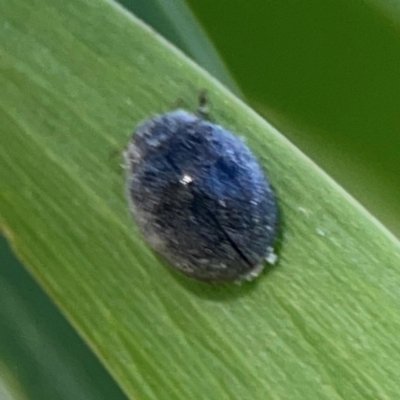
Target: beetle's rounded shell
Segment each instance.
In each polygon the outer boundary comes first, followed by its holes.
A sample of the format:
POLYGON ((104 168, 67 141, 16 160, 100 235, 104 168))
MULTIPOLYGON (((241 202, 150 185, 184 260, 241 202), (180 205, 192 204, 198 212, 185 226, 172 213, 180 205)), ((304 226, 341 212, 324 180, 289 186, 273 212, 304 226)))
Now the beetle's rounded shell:
POLYGON ((127 194, 133 215, 143 235, 154 249, 168 260, 173 267, 196 279, 210 281, 230 281, 244 279, 256 275, 262 268, 265 258, 269 255, 276 232, 277 208, 274 196, 263 172, 254 156, 242 140, 222 127, 200 118, 183 110, 177 110, 143 121, 137 128, 129 143, 125 153, 127 176, 127 194))

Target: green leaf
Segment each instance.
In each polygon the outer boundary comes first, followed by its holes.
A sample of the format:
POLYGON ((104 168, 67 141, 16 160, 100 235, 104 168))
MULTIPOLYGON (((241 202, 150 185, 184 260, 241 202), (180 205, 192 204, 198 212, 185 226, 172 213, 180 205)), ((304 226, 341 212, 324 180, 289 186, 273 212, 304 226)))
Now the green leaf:
POLYGON ((13 372, 11 372, 7 366, 0 363, 0 399, 5 400, 27 400, 28 398, 24 392, 23 388, 19 384, 18 380, 14 376, 13 372))
POLYGON ((200 65, 223 84, 239 95, 239 90, 231 77, 212 44, 184 1, 182 0, 119 0, 118 2, 133 12, 136 16, 144 21, 158 31, 163 37, 167 39, 200 65))
POLYGON ((0 222, 15 250, 122 387, 129 398, 142 399, 393 399, 399 391, 398 371, 399 365, 399 277, 400 244, 378 223, 328 177, 275 130, 208 75, 152 31, 111 2, 76 0, 65 2, 22 0, 0 3, 1 60, 0 84, 4 95, 0 98, 0 222), (125 203, 121 153, 136 123, 149 115, 170 109, 178 99, 195 107, 198 90, 206 87, 210 94, 213 119, 244 136, 262 162, 275 189, 281 211, 281 235, 278 266, 255 281, 241 285, 214 286, 190 280, 169 269, 167 264, 154 255, 138 235, 125 203))
POLYGON ((4 238, 0 236, 0 360, 0 399, 25 400, 41 399, 64 400, 74 399, 97 400, 120 400, 126 398, 109 375, 50 300, 17 261, 5 242, 4 238), (22 392, 29 394, 29 396, 23 396, 22 392), (2 389, 6 394, 2 395, 2 389))

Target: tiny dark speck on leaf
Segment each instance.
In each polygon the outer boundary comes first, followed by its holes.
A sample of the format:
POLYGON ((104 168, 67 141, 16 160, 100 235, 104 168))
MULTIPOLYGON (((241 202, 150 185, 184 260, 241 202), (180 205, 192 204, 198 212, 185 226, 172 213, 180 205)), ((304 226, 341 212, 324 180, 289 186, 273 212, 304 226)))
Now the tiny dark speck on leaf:
POLYGON ((129 205, 135 220, 144 236, 152 247, 170 262, 172 267, 195 279, 213 282, 224 282, 255 278, 262 270, 265 259, 271 256, 277 221, 277 205, 269 184, 255 157, 242 140, 224 128, 205 120, 202 114, 196 115, 179 109, 167 113, 154 116, 140 123, 136 129, 124 153, 126 174, 126 188, 129 205))

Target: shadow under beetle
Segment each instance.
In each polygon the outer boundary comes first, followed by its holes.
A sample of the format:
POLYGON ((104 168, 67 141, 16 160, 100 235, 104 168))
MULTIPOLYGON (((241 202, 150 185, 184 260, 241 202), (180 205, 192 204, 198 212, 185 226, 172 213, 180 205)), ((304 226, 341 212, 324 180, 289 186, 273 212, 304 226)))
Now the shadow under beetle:
POLYGON ((214 282, 223 282, 254 278, 262 270, 265 259, 272 254, 272 244, 276 235, 277 205, 269 184, 257 160, 243 141, 234 134, 222 127, 204 119, 204 94, 200 99, 200 105, 203 109, 197 116, 181 109, 158 115, 141 122, 136 129, 124 153, 126 173, 126 191, 132 213, 143 235, 154 249, 163 256, 177 269, 195 279, 214 282))

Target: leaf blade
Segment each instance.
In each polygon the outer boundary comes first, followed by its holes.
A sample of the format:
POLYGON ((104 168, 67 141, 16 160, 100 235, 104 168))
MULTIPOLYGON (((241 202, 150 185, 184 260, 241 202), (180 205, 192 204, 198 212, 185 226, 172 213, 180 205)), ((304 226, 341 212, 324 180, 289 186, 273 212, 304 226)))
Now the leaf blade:
POLYGON ((398 389, 396 381, 399 357, 397 346, 398 308, 400 300, 393 288, 400 284, 398 269, 400 259, 398 242, 310 161, 260 118, 211 78, 155 34, 111 3, 78 0, 57 4, 44 0, 34 4, 27 0, 19 3, 31 15, 40 14, 42 29, 32 16, 31 25, 37 29, 28 35, 24 16, 3 3, 1 16, 13 19, 13 27, 6 28, 8 43, 23 43, 2 50, 5 62, 14 68, 0 76, 0 82, 8 95, 1 100, 1 117, 7 124, 0 147, 0 213, 2 222, 19 254, 131 398, 272 398, 390 398, 398 389), (282 216, 282 245, 278 267, 256 281, 242 286, 215 287, 187 280, 166 268, 139 238, 129 216, 123 193, 124 179, 120 165, 120 155, 134 124, 144 117, 166 109, 175 98, 194 99, 201 87, 208 87, 212 97, 212 111, 218 121, 244 135, 268 172, 277 194, 282 216), (69 46, 74 49, 73 57, 63 50, 69 46))

